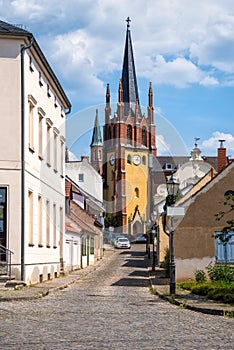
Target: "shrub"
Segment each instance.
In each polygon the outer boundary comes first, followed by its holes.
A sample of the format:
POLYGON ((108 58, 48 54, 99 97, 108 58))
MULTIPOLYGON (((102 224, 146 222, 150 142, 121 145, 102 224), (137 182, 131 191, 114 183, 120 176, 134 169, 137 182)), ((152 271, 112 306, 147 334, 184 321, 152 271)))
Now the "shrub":
POLYGON ((197 270, 195 273, 195 279, 197 283, 202 283, 206 282, 206 276, 204 271, 202 270, 197 270))
POLYGON ((209 277, 212 282, 215 281, 224 281, 229 283, 230 282, 234 281, 234 267, 230 265, 225 264, 221 265, 216 264, 214 265, 212 267, 212 265, 207 268, 209 277))
POLYGON ((234 294, 229 291, 228 289, 224 288, 217 288, 213 287, 215 288, 210 289, 208 293, 207 292, 207 297, 210 299, 223 302, 226 303, 234 303, 234 294))
POLYGON ((170 251, 168 247, 166 248, 165 249, 164 263, 165 273, 166 277, 169 277, 170 275, 170 251))
POLYGON ((191 290, 191 289, 195 284, 197 282, 193 281, 183 281, 185 282, 181 282, 179 285, 180 288, 187 290, 191 290))
POLYGON ((199 283, 191 287, 191 292, 198 295, 205 296, 206 296, 211 288, 212 288, 210 283, 203 283, 199 284, 199 283))

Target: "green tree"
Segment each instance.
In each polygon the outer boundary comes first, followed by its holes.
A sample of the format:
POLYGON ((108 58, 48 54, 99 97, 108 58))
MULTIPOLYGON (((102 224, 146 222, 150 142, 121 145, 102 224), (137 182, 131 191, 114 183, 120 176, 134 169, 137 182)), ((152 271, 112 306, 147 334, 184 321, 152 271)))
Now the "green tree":
MULTIPOLYGON (((219 238, 221 242, 226 243, 230 240, 231 237, 234 233, 234 217, 226 221, 226 225, 222 228, 221 232, 215 234, 215 238, 219 238)), ((229 195, 225 195, 225 198, 223 203, 226 208, 226 210, 223 210, 216 214, 215 215, 217 221, 219 221, 226 215, 231 212, 233 212, 233 217, 234 215, 234 194, 227 194, 229 195)))
POLYGON ((117 217, 115 214, 111 213, 109 215, 108 213, 104 220, 105 224, 105 228, 107 228, 111 226, 116 227, 120 226, 118 215, 117 217))

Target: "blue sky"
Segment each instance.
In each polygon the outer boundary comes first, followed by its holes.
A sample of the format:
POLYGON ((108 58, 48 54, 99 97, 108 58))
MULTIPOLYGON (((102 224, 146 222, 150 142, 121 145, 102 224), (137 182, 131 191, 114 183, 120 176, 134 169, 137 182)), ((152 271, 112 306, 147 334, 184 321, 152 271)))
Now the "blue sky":
POLYGON ((21 24, 33 33, 51 66, 58 77, 72 104, 72 112, 68 120, 68 146, 77 157, 88 154, 96 107, 102 124, 103 120, 106 84, 110 82, 111 96, 114 112, 119 79, 121 75, 127 16, 131 18, 131 29, 141 106, 147 106, 149 81, 153 81, 155 116, 158 138, 157 145, 159 154, 172 153, 189 154, 194 145, 194 138, 199 137, 198 145, 201 149, 203 155, 215 155, 220 139, 226 139, 227 154, 234 157, 234 129, 233 125, 234 103, 234 2, 230 0, 134 0, 130 2, 123 0, 29 0, 0 0, 1 20, 14 24, 21 24), (175 148, 181 143, 182 147, 175 148))

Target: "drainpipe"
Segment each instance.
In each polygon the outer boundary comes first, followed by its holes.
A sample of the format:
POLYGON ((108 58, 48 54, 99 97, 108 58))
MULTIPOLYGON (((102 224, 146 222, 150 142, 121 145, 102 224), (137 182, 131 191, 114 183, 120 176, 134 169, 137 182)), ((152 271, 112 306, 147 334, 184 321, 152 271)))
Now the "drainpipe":
POLYGON ((21 281, 24 281, 25 277, 24 271, 25 267, 25 251, 24 253, 25 247, 25 212, 25 176, 24 172, 25 168, 25 149, 24 151, 25 143, 25 103, 24 98, 25 100, 24 83, 24 55, 25 51, 31 47, 33 43, 33 36, 32 38, 31 36, 29 45, 21 47, 21 281))
POLYGON ((66 112, 65 110, 65 115, 67 115, 71 112, 71 108, 70 106, 66 112))

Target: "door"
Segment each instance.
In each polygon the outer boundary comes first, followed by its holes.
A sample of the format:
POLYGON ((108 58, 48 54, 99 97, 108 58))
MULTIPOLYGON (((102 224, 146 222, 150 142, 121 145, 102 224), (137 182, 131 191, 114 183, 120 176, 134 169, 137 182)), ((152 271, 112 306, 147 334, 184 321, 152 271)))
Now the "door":
MULTIPOLYGON (((1 245, 6 248, 7 246, 7 188, 5 187, 0 187, 0 245, 1 245)), ((2 250, 0 248, 0 260, 2 261, 6 261, 6 253, 2 250)))

